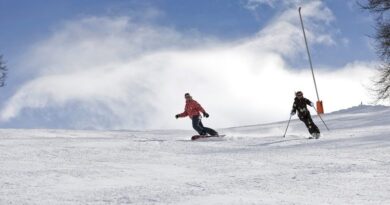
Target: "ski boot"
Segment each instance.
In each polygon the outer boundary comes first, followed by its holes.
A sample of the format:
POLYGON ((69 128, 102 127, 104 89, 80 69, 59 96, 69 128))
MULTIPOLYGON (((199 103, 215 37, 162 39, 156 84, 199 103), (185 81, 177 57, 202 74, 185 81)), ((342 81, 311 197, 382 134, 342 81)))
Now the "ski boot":
POLYGON ((320 133, 312 133, 310 137, 308 138, 311 139, 319 139, 320 137, 320 133))

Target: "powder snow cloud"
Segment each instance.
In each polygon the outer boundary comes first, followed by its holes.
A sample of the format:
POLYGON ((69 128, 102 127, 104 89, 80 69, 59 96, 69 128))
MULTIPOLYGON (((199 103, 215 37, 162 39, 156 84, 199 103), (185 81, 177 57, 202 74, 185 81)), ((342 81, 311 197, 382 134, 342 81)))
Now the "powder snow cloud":
MULTIPOLYGON (((306 68, 294 68, 287 64, 286 59, 299 57, 306 61, 302 36, 295 8, 289 8, 273 19, 254 36, 232 42, 226 42, 198 34, 182 33, 174 29, 146 23, 137 23, 130 17, 90 17, 68 22, 61 26, 48 38, 36 43, 26 55, 25 65, 21 69, 32 78, 23 83, 2 109, 0 118, 5 122, 21 122, 24 126, 66 128, 123 129, 189 128, 188 120, 175 120, 173 116, 184 109, 184 93, 189 92, 204 106, 211 116, 206 123, 211 126, 223 127, 284 120, 289 115, 294 91, 302 89, 308 99, 316 100, 310 70, 306 68)), ((374 64, 367 62, 353 62, 341 68, 322 68, 317 70, 317 79, 321 97, 324 101, 326 111, 332 111, 358 104, 362 101, 367 102, 369 98, 364 85, 368 84, 374 64)), ((314 45, 318 44, 334 46, 336 41, 330 33, 324 32, 327 26, 334 18, 330 10, 319 1, 304 3, 305 15, 307 19, 309 41, 314 45)))

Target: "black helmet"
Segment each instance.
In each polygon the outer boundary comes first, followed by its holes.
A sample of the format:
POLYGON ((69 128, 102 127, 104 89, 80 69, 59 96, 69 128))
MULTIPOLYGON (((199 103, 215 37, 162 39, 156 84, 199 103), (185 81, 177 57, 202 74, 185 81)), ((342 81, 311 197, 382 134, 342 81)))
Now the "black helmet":
POLYGON ((297 91, 295 94, 296 97, 301 96, 303 96, 303 92, 301 91, 297 91))
POLYGON ((192 96, 188 93, 184 93, 186 94, 183 96, 187 97, 191 97, 192 96))

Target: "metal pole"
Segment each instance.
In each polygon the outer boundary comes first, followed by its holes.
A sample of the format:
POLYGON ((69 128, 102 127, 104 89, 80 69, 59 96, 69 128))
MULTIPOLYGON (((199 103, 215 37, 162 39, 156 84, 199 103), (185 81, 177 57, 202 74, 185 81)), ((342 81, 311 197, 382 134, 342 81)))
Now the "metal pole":
POLYGON ((286 128, 285 132, 283 136, 284 139, 285 137, 289 126, 292 116, 291 114, 286 128))
MULTIPOLYGON (((330 131, 327 125, 323 119, 322 118, 320 114, 317 114, 317 115, 321 120, 325 126, 328 131, 330 131)), ((318 113, 317 109, 313 106, 314 110, 318 113)))
POLYGON ((315 77, 313 67, 310 53, 307 40, 305 31, 303 22, 301 12, 301 7, 299 7, 299 12, 301 24, 304 37, 306 48, 308 56, 309 61, 312 74, 312 75, 314 82, 316 93, 318 101, 320 101, 315 77))

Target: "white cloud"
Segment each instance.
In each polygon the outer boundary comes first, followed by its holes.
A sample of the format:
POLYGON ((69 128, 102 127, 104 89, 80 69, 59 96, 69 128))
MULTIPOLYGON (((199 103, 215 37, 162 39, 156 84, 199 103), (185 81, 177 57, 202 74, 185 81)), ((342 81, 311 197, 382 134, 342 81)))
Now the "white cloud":
POLYGON ((245 7, 248 9, 252 10, 256 9, 259 5, 263 5, 264 4, 269 6, 273 6, 273 4, 278 0, 247 0, 245 3, 245 7))
MULTIPOLYGON (((212 118, 205 123, 219 127, 259 123, 284 119, 289 113, 294 91, 303 90, 308 98, 314 100, 315 94, 309 69, 299 70, 291 69, 284 59, 294 57, 305 51, 295 8, 286 11, 274 19, 254 37, 231 43, 218 42, 204 37, 185 35, 169 28, 134 23, 130 18, 93 17, 67 23, 50 38, 36 44, 29 54, 27 64, 34 69, 35 77, 21 86, 8 102, 0 114, 3 120, 11 120, 31 111, 43 113, 62 113, 51 118, 66 128, 110 128, 114 129, 145 128, 189 128, 187 120, 174 120, 173 116, 183 110, 184 104, 183 94, 189 91, 208 110, 212 118), (70 119, 65 116, 77 116, 70 119)), ((370 64, 356 63, 339 69, 329 68, 318 71, 318 84, 327 112, 357 104, 368 99, 363 86, 371 73, 370 64)), ((305 4, 305 15, 312 17, 306 22, 310 25, 317 21, 326 24, 333 16, 320 2, 305 4)), ((308 34, 313 43, 328 44, 332 42, 332 37, 322 32, 321 28, 312 27, 308 34)))
MULTIPOLYGON (((285 57, 293 57, 301 51, 305 50, 300 22, 297 9, 295 7, 286 10, 282 13, 270 21, 268 25, 259 32, 255 38, 247 42, 248 46, 262 50, 272 51, 281 54, 285 57)), ((330 33, 325 31, 327 23, 328 24, 335 19, 331 11, 320 2, 315 1, 311 3, 303 5, 304 17, 308 21, 305 21, 306 31, 310 45, 320 44, 329 45, 334 45, 335 41, 330 33)))
POLYGON ((321 2, 321 0, 244 0, 245 6, 247 9, 254 10, 257 8, 261 5, 266 5, 272 7, 276 7, 276 6, 280 7, 284 7, 299 6, 309 3, 317 2, 321 2))

